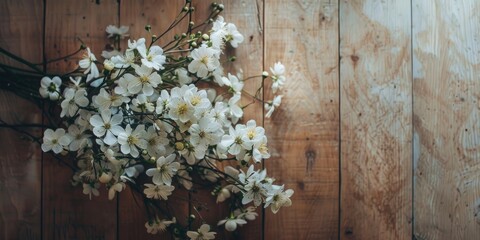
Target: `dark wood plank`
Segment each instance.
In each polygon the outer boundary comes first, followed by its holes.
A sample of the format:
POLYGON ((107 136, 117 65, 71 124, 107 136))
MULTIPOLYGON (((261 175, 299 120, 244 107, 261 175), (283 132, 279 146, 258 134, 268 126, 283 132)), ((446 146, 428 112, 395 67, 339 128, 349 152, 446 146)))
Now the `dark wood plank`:
POLYGON ((340 44, 341 142, 341 239, 410 239, 412 234, 412 87, 410 13, 411 7, 409 1, 389 1, 361 0, 361 1, 340 1, 340 44))
MULTIPOLYGON (((64 165, 44 153, 43 207, 44 211, 43 225, 44 233, 44 239, 115 239, 117 234, 117 202, 108 200, 106 191, 101 191, 101 196, 90 200, 88 196, 83 194, 81 186, 73 187, 70 182, 73 173, 64 165)), ((76 38, 82 39, 87 46, 91 48, 92 52, 101 60, 100 55, 108 41, 106 37, 105 29, 107 25, 118 23, 118 2, 114 0, 90 1, 79 1, 70 0, 66 1, 46 1, 46 55, 48 60, 64 56, 77 50, 81 44, 76 38)), ((83 54, 79 54, 69 60, 53 63, 48 66, 48 72, 66 73, 76 68, 78 64, 78 60, 83 54)))
MULTIPOLYGON (((41 239, 41 152, 38 144, 30 140, 23 135, 15 131, 0 127, 0 140, 2 144, 0 151, 0 239, 41 239)), ((40 1, 17 0, 13 1, 0 1, 0 46, 29 61, 37 63, 42 61, 43 3, 40 1)), ((0 91, 0 119, 10 124, 18 125, 36 123, 41 123, 41 111, 34 103, 24 100, 10 92, 0 91)), ((0 63, 23 68, 25 67, 9 59, 0 54, 0 63)), ((35 128, 21 128, 31 134, 41 136, 41 129, 35 128)))
MULTIPOLYGON (((274 215, 269 208, 265 210, 265 239, 338 239, 339 177, 339 125, 338 44, 338 1, 312 1, 266 0, 265 5, 265 62, 264 67, 267 71, 275 62, 280 61, 285 65, 287 78, 284 88, 276 94, 283 94, 282 103, 277 112, 273 113, 272 118, 265 120, 266 133, 269 138, 269 147, 272 157, 264 162, 270 176, 277 179, 278 184, 285 184, 286 189, 290 188, 294 190, 291 207, 282 209, 274 215)), ((266 87, 265 100, 270 100, 274 97, 271 89, 266 87)))

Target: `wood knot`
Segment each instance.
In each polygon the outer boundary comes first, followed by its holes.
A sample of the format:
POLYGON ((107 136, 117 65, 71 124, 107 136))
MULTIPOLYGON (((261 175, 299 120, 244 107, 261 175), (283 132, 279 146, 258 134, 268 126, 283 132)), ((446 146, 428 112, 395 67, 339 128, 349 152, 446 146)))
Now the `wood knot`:
POLYGON ((351 55, 351 59, 355 65, 358 61, 359 59, 359 57, 355 55, 351 55))
POLYGON ((305 153, 305 155, 307 162, 306 167, 306 171, 309 172, 312 170, 314 162, 315 162, 316 155, 315 151, 311 150, 307 150, 305 153))
POLYGON ((349 227, 347 227, 345 231, 345 234, 348 235, 353 235, 353 229, 349 227))

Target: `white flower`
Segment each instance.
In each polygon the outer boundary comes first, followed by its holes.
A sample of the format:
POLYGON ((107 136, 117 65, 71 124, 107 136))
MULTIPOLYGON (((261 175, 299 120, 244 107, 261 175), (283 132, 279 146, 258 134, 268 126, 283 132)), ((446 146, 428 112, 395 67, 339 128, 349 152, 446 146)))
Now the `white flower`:
POLYGON ((275 63, 273 68, 270 68, 271 73, 272 71, 272 77, 271 75, 272 81, 272 87, 273 93, 276 93, 278 89, 281 89, 285 82, 286 78, 284 74, 285 74, 285 69, 284 65, 279 62, 278 62, 276 63, 275 63))
POLYGON ((268 111, 265 116, 266 118, 270 118, 275 109, 279 107, 281 103, 282 95, 278 95, 277 97, 276 95, 271 103, 266 103, 265 105, 265 109, 268 111))
POLYGON ((152 222, 146 222, 145 225, 146 229, 147 227, 147 232, 151 234, 156 234, 160 232, 164 232, 169 225, 176 222, 174 217, 171 222, 165 219, 161 220, 156 217, 156 219, 152 222))
POLYGON ((228 111, 231 117, 233 122, 237 122, 236 121, 243 116, 243 111, 242 109, 238 104, 241 98, 241 96, 237 94, 236 94, 230 98, 228 102, 228 111))
POLYGON ((125 183, 121 182, 120 182, 111 186, 108 191, 108 198, 109 200, 113 200, 116 192, 121 192, 126 187, 125 183))
POLYGON ((88 105, 89 101, 87 97, 85 96, 87 95, 86 90, 83 89, 75 91, 74 89, 69 88, 65 90, 64 95, 65 99, 62 101, 61 106, 62 110, 60 114, 60 117, 69 116, 69 117, 73 117, 76 113, 79 108, 79 106, 81 107, 85 107, 88 105))
POLYGON ((137 49, 142 58, 141 60, 142 64, 150 68, 154 68, 156 70, 164 69, 163 65, 166 61, 166 57, 163 55, 163 51, 161 47, 157 46, 153 46, 149 49, 147 50, 145 46, 146 45, 142 45, 137 47, 137 49))
POLYGON ((85 69, 84 74, 90 73, 87 76, 87 82, 88 82, 94 78, 100 77, 99 76, 99 71, 95 63, 96 59, 97 60, 94 54, 92 53, 91 52, 89 48, 86 48, 87 52, 84 56, 84 58, 79 61, 79 66, 84 69, 85 69))
POLYGON ((174 120, 179 120, 183 123, 185 123, 192 119, 195 112, 195 110, 193 106, 188 102, 183 99, 183 98, 174 97, 172 98, 171 98, 168 104, 170 118, 174 120))
POLYGON ((262 159, 265 159, 270 158, 270 153, 268 152, 267 141, 267 137, 263 135, 262 139, 254 144, 252 157, 257 163, 261 162, 262 159))
POLYGON ((110 25, 106 27, 106 31, 109 35, 107 36, 110 38, 119 36, 118 37, 122 39, 130 35, 126 33, 129 31, 129 27, 127 26, 122 26, 118 27, 113 25, 110 25))
POLYGON ((131 107, 133 111, 140 112, 153 112, 155 109, 154 105, 146 95, 142 94, 141 94, 132 100, 132 102, 131 107))
POLYGON ((263 139, 264 133, 265 131, 263 127, 257 126, 255 120, 252 119, 247 122, 246 127, 246 131, 242 138, 243 141, 245 142, 246 146, 252 146, 254 145, 263 139))
POLYGON ((128 91, 132 94, 136 94, 142 91, 145 95, 149 96, 153 94, 155 89, 158 85, 162 83, 162 79, 158 73, 152 70, 152 68, 145 65, 140 66, 142 67, 135 67, 135 73, 138 74, 138 77, 131 74, 125 74, 124 78, 128 81, 128 91))
POLYGON ((55 130, 55 132, 51 129, 49 129, 45 130, 43 140, 41 147, 44 152, 47 152, 51 150, 55 153, 57 154, 63 151, 64 147, 68 146, 71 142, 71 138, 67 135, 65 134, 65 130, 61 128, 55 130))
POLYGON ((229 87, 229 91, 235 94, 241 94, 241 92, 243 89, 244 85, 243 81, 240 81, 236 76, 229 73, 228 74, 228 78, 226 77, 222 77, 223 83, 227 86, 229 87))
POLYGON ((222 148, 227 150, 229 154, 235 155, 239 154, 242 149, 244 149, 248 148, 248 144, 247 146, 242 138, 246 131, 245 129, 246 129, 245 125, 239 124, 235 126, 235 130, 233 127, 230 127, 228 135, 224 135, 223 134, 222 139, 220 144, 222 148))
POLYGON ((188 76, 188 71, 184 68, 181 67, 176 69, 175 70, 174 72, 181 87, 182 86, 188 84, 190 84, 192 82, 192 78, 188 76))
POLYGON ((227 219, 226 219, 219 221, 217 225, 219 226, 223 224, 225 224, 225 228, 226 230, 231 232, 236 230, 238 224, 239 225, 243 225, 247 223, 244 219, 233 218, 229 218, 227 219))
POLYGON ((190 135, 190 140, 191 144, 195 147, 195 155, 198 159, 202 159, 205 155, 205 153, 209 145, 216 145, 220 140, 223 134, 223 130, 221 129, 221 125, 215 122, 213 122, 207 118, 201 118, 197 124, 192 124, 188 131, 189 131, 190 135))
POLYGON ((232 23, 228 23, 225 27, 226 34, 225 39, 226 42, 230 42, 231 46, 235 48, 237 48, 240 43, 244 41, 244 38, 242 34, 237 30, 236 26, 232 23))
POLYGON ((239 181, 245 184, 244 188, 245 192, 241 203, 245 205, 252 201, 253 201, 255 206, 259 206, 266 195, 267 194, 267 190, 264 185, 264 180, 266 176, 266 169, 259 172, 255 171, 253 165, 251 165, 248 170, 246 174, 242 171, 239 175, 239 181))
POLYGON ((128 124, 125 129, 125 130, 120 132, 118 135, 118 142, 121 146, 121 152, 124 154, 129 154, 133 156, 134 157, 138 157, 139 153, 138 148, 142 149, 146 149, 147 147, 147 142, 143 137, 146 133, 144 125, 139 125, 133 130, 130 125, 131 124, 128 124))
POLYGON ((158 185, 154 184, 144 184, 146 188, 145 187, 144 192, 147 198, 160 199, 167 200, 168 198, 172 193, 172 192, 175 188, 175 187, 167 185, 162 184, 158 185))
POLYGON ((203 45, 198 48, 192 51, 190 56, 193 60, 188 66, 188 70, 192 73, 196 73, 197 77, 203 78, 207 76, 209 72, 214 71, 220 64, 220 63, 217 57, 218 52, 214 49, 208 47, 203 45))
POLYGON ((160 93, 160 95, 157 100, 156 104, 156 108, 155 111, 157 114, 161 114, 166 110, 169 103, 170 97, 170 96, 168 92, 169 91, 163 90, 160 93))
POLYGON ((87 195, 89 195, 90 201, 91 199, 91 195, 93 194, 95 196, 99 196, 99 192, 98 189, 100 186, 100 184, 98 183, 83 183, 83 193, 87 195))
POLYGON ((86 129, 85 127, 80 127, 75 124, 71 124, 68 129, 68 133, 71 137, 71 142, 69 145, 69 150, 72 151, 77 151, 82 148, 86 146, 90 146, 92 143, 89 137, 92 135, 86 134, 84 133, 86 129))
POLYGON ((235 211, 234 214, 240 218, 242 218, 251 221, 255 220, 258 215, 256 212, 256 208, 252 206, 250 206, 245 209, 246 210, 236 209, 239 211, 235 211))
POLYGON ((263 207, 267 208, 270 204, 271 208, 271 209, 274 214, 278 212, 279 209, 283 206, 287 207, 292 205, 292 203, 290 199, 294 192, 292 189, 287 189, 289 190, 283 191, 285 186, 282 186, 272 185, 272 189, 268 192, 268 195, 265 202, 265 206, 263 207))
POLYGON ((139 48, 146 48, 145 46, 145 42, 146 42, 145 38, 141 38, 137 40, 132 40, 132 42, 129 38, 128 43, 128 48, 127 52, 130 51, 132 51, 139 48))
POLYGON ((230 191, 226 188, 223 188, 218 192, 216 201, 217 203, 222 202, 223 202, 231 196, 231 195, 230 191))
POLYGON ((170 154, 170 155, 166 157, 166 158, 162 156, 157 159, 156 164, 156 168, 147 169, 146 174, 152 178, 153 183, 159 185, 164 184, 170 186, 172 181, 172 178, 180 167, 180 163, 176 162, 175 163, 176 155, 174 154, 170 154))
POLYGON ((210 240, 215 238, 215 232, 210 232, 210 226, 207 224, 202 224, 199 229, 195 232, 196 231, 189 231, 188 230, 187 235, 190 239, 191 240, 210 240))
MULTIPOLYGON (((109 51, 103 50, 101 56, 106 59, 110 59, 117 56, 121 56, 122 54, 121 52, 115 49, 116 50, 109 51)), ((115 64, 114 62, 111 62, 113 65, 111 69, 107 69, 109 70, 114 69, 112 68, 116 65, 115 64)), ((104 64, 105 66, 105 61, 104 64)))
POLYGON ((94 98, 94 103, 102 110, 108 109, 111 107, 117 107, 121 105, 121 104, 129 101, 129 98, 113 93, 109 93, 103 88, 101 88, 99 94, 95 97, 94 98))
POLYGON ((150 126, 147 130, 147 132, 145 138, 148 144, 147 147, 147 152, 150 156, 158 158, 161 154, 165 153, 165 146, 168 145, 169 141, 167 137, 167 133, 164 131, 157 131, 154 126, 150 126))
POLYGON ((116 137, 114 137, 124 130, 119 125, 123 122, 123 117, 121 113, 112 116, 110 109, 106 109, 102 110, 100 115, 94 115, 90 118, 89 122, 93 127, 93 132, 95 136, 100 137, 105 136, 104 140, 103 140, 105 144, 111 145, 115 144, 117 141, 116 137))
POLYGON ((62 82, 60 78, 56 76, 51 79, 48 77, 43 77, 41 80, 41 86, 39 90, 40 95, 44 98, 48 98, 51 100, 56 100, 59 98, 60 94, 60 87, 62 82))
POLYGON ((115 68, 124 69, 128 68, 130 66, 135 66, 135 55, 133 51, 126 51, 124 56, 116 55, 117 56, 113 56, 109 59, 114 63, 115 68))

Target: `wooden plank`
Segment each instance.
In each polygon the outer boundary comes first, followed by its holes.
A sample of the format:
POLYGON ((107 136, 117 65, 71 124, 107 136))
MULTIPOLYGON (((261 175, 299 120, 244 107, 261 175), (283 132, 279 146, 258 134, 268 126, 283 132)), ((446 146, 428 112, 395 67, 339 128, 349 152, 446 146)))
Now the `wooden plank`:
MULTIPOLYGON (((225 10, 222 14, 226 21, 235 23, 240 31, 249 38, 237 51, 228 53, 236 55, 238 60, 233 64, 242 68, 245 76, 258 75, 262 72, 262 50, 261 23, 249 20, 261 18, 263 1, 251 1, 244 3, 237 1, 229 0, 224 2, 225 10)), ((146 0, 142 1, 122 1, 120 7, 120 14, 121 24, 130 26, 130 34, 133 39, 148 36, 144 28, 148 23, 152 28, 152 32, 158 36, 167 28, 183 6, 183 1, 165 1, 146 0)), ((148 237, 143 224, 147 220, 143 210, 136 208, 126 208, 134 204, 132 196, 122 197, 120 201, 120 209, 126 209, 120 212, 120 237, 127 239, 141 236, 148 237), (132 224, 137 225, 132 228, 132 224)), ((193 200, 199 200, 207 205, 201 213, 203 218, 208 222, 214 225, 223 216, 227 214, 226 205, 217 205, 208 190, 203 189, 201 194, 192 194, 193 200)), ((193 1, 195 11, 192 20, 198 24, 206 19, 212 1, 193 1)), ((247 239, 259 239, 261 235, 261 216, 255 222, 251 222, 243 228, 240 237, 247 239)), ((247 108, 245 118, 253 118, 260 122, 262 118, 261 104, 247 108)), ((169 41, 175 33, 180 34, 187 27, 185 23, 179 25, 178 30, 166 35, 160 41, 160 45, 169 41)), ((248 91, 253 92, 261 85, 261 78, 256 81, 248 81, 245 86, 248 91)), ((174 201, 178 208, 184 208, 186 214, 188 211, 188 205, 184 205, 179 201, 174 201)), ((220 239, 229 239, 230 235, 224 235, 222 228, 217 236, 220 239)), ((230 64, 225 68, 235 73, 235 68, 230 64)), ((252 99, 247 99, 244 104, 248 103, 252 99)))
MULTIPOLYGON (((81 186, 73 187, 70 182, 72 174, 67 167, 48 155, 44 154, 43 208, 44 214, 43 221, 44 239, 115 239, 117 234, 117 202, 107 200, 107 191, 101 191, 101 196, 90 200, 88 196, 83 194, 81 186)), ((64 56, 77 50, 80 44, 77 38, 82 39, 100 61, 100 54, 107 42, 105 30, 106 25, 118 24, 118 2, 114 0, 90 1, 80 1, 70 0, 58 2, 48 0, 46 4, 46 55, 48 60, 64 56)), ((48 72, 65 73, 74 69, 78 66, 78 60, 83 54, 79 54, 67 61, 61 61, 48 65, 48 72)))
MULTIPOLYGON (((150 35, 145 29, 146 24, 151 26, 151 33, 160 36, 170 25, 185 4, 185 1, 151 0, 126 0, 120 2, 120 25, 124 25, 129 27, 130 39, 146 38, 148 44, 151 40, 150 35)), ((122 193, 119 199, 119 235, 119 239, 149 239, 153 237, 147 232, 144 224, 149 220, 143 203, 142 196, 137 193, 130 194, 130 189, 127 188, 126 193, 122 193)), ((175 204, 174 211, 178 218, 177 221, 185 223, 188 213, 188 203, 184 201, 188 198, 188 193, 184 190, 180 195, 177 190, 175 192, 176 196, 170 196, 169 204, 175 204)), ((182 32, 173 32, 171 31, 158 41, 158 45, 162 46, 172 40, 175 34, 181 34, 182 32)), ((162 239, 170 239, 170 235, 166 232, 155 237, 162 239)), ((178 29, 185 31, 188 21, 183 22, 178 29)), ((121 43, 125 51, 127 39, 121 43)))
MULTIPOLYGON (((274 177, 278 183, 294 190, 291 207, 282 209, 274 216, 269 209, 265 209, 265 239, 338 239, 339 183, 339 131, 338 36, 338 1, 332 0, 313 1, 266 0, 265 5, 265 54, 264 69, 268 70, 275 62, 280 61, 285 65, 287 78, 284 89, 277 94, 283 94, 282 103, 278 111, 274 113, 271 119, 265 119, 266 134, 269 138, 269 147, 272 157, 264 162, 268 170, 268 174, 274 177)), ((269 86, 265 91, 265 100, 271 100, 274 96, 269 86)))
MULTIPOLYGON (((29 140, 22 134, 5 128, 0 128, 0 140, 2 144, 0 151, 0 239, 41 239, 41 152, 38 144, 29 140)), ((0 46, 29 61, 37 63, 42 61, 43 2, 39 1, 16 0, 0 2, 0 46)), ((0 119, 10 124, 21 124, 41 123, 41 112, 35 104, 22 99, 10 92, 0 91, 0 119)), ((0 63, 21 67, 21 65, 0 54, 0 63)), ((32 134, 41 137, 41 130, 33 128, 21 128, 32 134)))
POLYGON ((422 1, 414 0, 413 5, 413 24, 414 128, 414 149, 415 191, 414 195, 415 223, 414 234, 417 239, 480 239, 480 194, 479 190, 480 150, 479 142, 480 130, 479 120, 480 114, 479 106, 480 86, 479 80, 480 68, 479 46, 480 22, 480 1, 452 1, 432 0, 422 1))
POLYGON ((341 225, 340 234, 342 239, 409 239, 412 235, 412 144, 412 101, 410 11, 410 1, 390 1, 360 0, 360 1, 340 1, 340 38, 341 126, 341 225))

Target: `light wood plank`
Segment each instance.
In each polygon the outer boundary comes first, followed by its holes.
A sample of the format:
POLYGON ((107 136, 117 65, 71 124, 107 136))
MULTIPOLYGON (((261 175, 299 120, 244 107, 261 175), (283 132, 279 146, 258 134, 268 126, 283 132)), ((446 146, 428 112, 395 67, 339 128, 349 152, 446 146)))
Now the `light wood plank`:
POLYGON ((433 0, 422 1, 414 0, 412 9, 413 13, 414 124, 415 128, 414 138, 415 196, 414 202, 415 216, 415 238, 420 239, 478 239, 480 235, 480 180, 479 176, 480 164, 480 147, 479 143, 480 129, 479 121, 480 117, 479 103, 480 89, 480 47, 479 43, 480 29, 480 1, 455 1, 433 0))
MULTIPOLYGON (((44 239, 115 239, 117 234, 117 201, 108 201, 106 191, 101 191, 101 196, 90 200, 87 195, 83 195, 81 186, 73 187, 70 182, 72 174, 67 167, 48 155, 44 154, 43 208, 44 212, 43 223, 44 239)), ((52 59, 64 56, 77 50, 81 44, 76 38, 81 38, 97 57, 101 61, 100 54, 107 42, 105 26, 112 24, 118 24, 118 1, 114 0, 90 1, 80 1, 70 0, 61 2, 48 0, 46 4, 46 51, 47 59, 52 59)), ((47 67, 49 72, 65 73, 74 69, 78 66, 78 59, 82 57, 82 53, 66 61, 62 61, 51 64, 47 67)))
POLYGON ((342 239, 410 239, 412 234, 412 119, 412 101, 410 12, 411 8, 409 1, 392 1, 360 0, 360 1, 340 1, 340 39, 341 125, 341 226, 340 233, 342 239))
MULTIPOLYGON (((41 152, 38 144, 27 139, 23 134, 4 128, 0 128, 0 143, 2 143, 0 151, 0 239, 41 239, 41 152)), ((29 61, 37 63, 42 61, 43 2, 39 1, 33 2, 25 0, 0 1, 0 46, 29 61)), ((10 124, 20 124, 41 123, 41 111, 36 105, 17 96, 10 92, 0 91, 0 119, 10 124)), ((0 54, 0 63, 24 68, 23 66, 0 54)), ((41 130, 37 128, 21 128, 32 134, 41 137, 41 130)), ((1 82, 8 79, 0 79, 1 82)))
MULTIPOLYGON (((283 94, 282 103, 279 110, 273 114, 272 118, 265 120, 266 133, 269 138, 269 146, 272 157, 264 162, 268 173, 287 188, 292 188, 295 192, 292 198, 293 206, 282 209, 274 216, 269 209, 265 209, 265 239, 338 239, 339 183, 339 126, 338 43, 338 1, 332 0, 313 1, 266 0, 265 5, 265 62, 264 67, 267 71, 275 62, 280 61, 286 66, 287 79, 284 90, 278 94, 283 94)), ((270 100, 274 97, 270 89, 266 88, 265 100, 270 100)))

